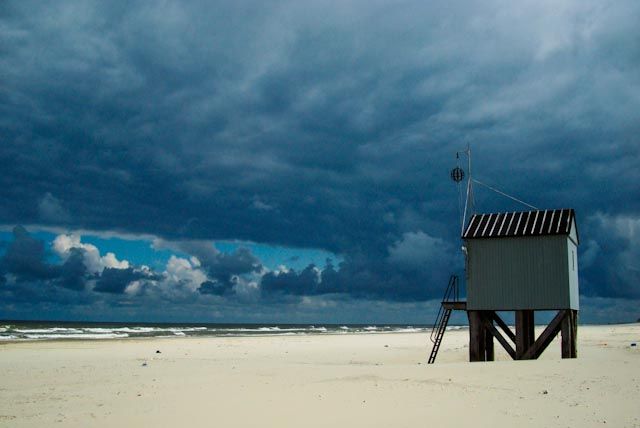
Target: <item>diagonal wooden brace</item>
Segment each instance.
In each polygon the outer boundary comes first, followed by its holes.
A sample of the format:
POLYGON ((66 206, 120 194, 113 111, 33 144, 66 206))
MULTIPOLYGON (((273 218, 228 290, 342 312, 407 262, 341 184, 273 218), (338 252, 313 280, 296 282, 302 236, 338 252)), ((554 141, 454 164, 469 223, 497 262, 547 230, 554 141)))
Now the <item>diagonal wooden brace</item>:
POLYGON ((493 337, 497 339, 505 350, 511 357, 512 359, 516 359, 516 353, 513 348, 502 335, 495 327, 490 319, 486 318, 484 320, 484 327, 493 337))
POLYGON ((568 310, 560 310, 538 338, 529 349, 526 350, 520 359, 537 359, 553 340, 560 330, 562 322, 568 313, 568 310))
POLYGON ((491 311, 491 316, 496 323, 511 340, 515 343, 516 337, 514 333, 498 315, 495 311, 491 311))

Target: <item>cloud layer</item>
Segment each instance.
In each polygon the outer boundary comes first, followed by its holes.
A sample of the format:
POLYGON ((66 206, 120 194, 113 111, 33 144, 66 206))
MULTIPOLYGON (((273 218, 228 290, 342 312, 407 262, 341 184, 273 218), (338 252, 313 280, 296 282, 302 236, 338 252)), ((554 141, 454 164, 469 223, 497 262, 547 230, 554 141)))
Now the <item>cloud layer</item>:
MULTIPOLYGON (((45 246, 18 228, 2 259, 3 281, 25 286, 21 300, 39 283, 55 283, 46 298, 84 290, 86 295, 172 295, 192 299, 246 299, 332 296, 402 302, 438 297, 450 271, 459 269, 457 192, 447 176, 456 150, 472 144, 476 176, 540 207, 576 207, 582 237, 583 289, 588 296, 638 299, 636 226, 640 215, 640 74, 639 3, 628 0, 607 4, 594 1, 532 2, 524 4, 448 2, 271 2, 166 2, 160 7, 139 3, 11 2, 0 5, 0 136, 0 223, 152 235, 190 257, 177 256, 164 271, 150 271, 65 235, 53 248, 61 262, 49 263, 45 246), (214 240, 242 240, 274 245, 325 249, 343 257, 336 265, 266 271, 257 257, 244 249, 230 256, 209 245, 214 240)), ((478 188, 478 210, 487 211, 519 208, 478 188)))

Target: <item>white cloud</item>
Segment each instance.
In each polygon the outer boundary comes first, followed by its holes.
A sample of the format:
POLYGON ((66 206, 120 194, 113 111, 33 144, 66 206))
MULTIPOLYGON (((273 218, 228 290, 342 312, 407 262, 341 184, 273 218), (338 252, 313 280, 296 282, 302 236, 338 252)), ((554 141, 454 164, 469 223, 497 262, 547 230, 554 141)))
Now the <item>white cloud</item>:
POLYGON ((415 232, 407 232, 403 234, 401 239, 388 248, 389 254, 388 260, 392 263, 402 266, 416 268, 427 264, 431 264, 438 260, 442 260, 450 255, 450 245, 442 239, 433 237, 422 231, 415 232))
POLYGON ((204 282, 208 279, 206 274, 200 268, 200 263, 197 258, 193 257, 190 260, 172 255, 168 261, 166 267, 164 274, 165 278, 162 282, 160 286, 175 288, 176 286, 182 288, 195 292, 200 286, 204 282))
POLYGON ((253 200, 252 203, 251 207, 254 209, 262 211, 270 211, 275 209, 274 206, 270 205, 271 204, 266 203, 256 196, 253 200))
POLYGON ((114 253, 109 252, 102 256, 99 249, 95 246, 91 244, 81 242, 81 236, 77 234, 62 234, 57 236, 52 243, 52 247, 55 253, 64 260, 68 258, 73 248, 83 249, 83 260, 88 272, 95 274, 101 273, 106 268, 110 268, 125 269, 130 267, 130 263, 126 260, 118 260, 114 253))

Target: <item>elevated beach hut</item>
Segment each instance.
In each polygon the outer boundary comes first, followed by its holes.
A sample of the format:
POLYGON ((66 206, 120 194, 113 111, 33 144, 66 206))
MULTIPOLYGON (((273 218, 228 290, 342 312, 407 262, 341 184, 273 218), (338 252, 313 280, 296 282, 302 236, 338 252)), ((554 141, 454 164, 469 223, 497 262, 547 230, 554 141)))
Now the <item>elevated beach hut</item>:
POLYGON ((494 359, 494 338, 498 341, 513 359, 537 359, 560 331, 562 336, 561 358, 576 358, 577 316, 579 308, 579 295, 577 249, 579 239, 574 209, 556 209, 515 212, 474 214, 464 229, 462 235, 466 266, 466 301, 457 298, 458 293, 450 291, 457 286, 457 278, 453 276, 444 299, 433 337, 434 345, 429 362, 433 363, 452 310, 466 310, 469 321, 469 361, 490 361, 494 359), (557 311, 556 315, 536 340, 534 333, 535 311, 557 311), (515 311, 515 333, 499 316, 496 311, 515 311))
POLYGON ((515 311, 515 350, 506 348, 515 359, 537 358, 560 330, 562 333, 562 358, 576 358, 577 312, 579 308, 577 249, 579 238, 573 209, 557 209, 520 212, 479 214, 473 215, 463 234, 466 252, 467 296, 466 307, 470 324, 470 361, 493 360, 491 320, 498 321, 496 311, 515 311), (534 312, 555 310, 559 313, 543 334, 539 343, 534 340, 534 312))
POLYGON ((577 248, 579 241, 573 209, 560 209, 520 212, 481 214, 473 215, 463 235, 466 251, 467 299, 467 310, 498 310, 502 311, 579 309, 578 290, 577 248))

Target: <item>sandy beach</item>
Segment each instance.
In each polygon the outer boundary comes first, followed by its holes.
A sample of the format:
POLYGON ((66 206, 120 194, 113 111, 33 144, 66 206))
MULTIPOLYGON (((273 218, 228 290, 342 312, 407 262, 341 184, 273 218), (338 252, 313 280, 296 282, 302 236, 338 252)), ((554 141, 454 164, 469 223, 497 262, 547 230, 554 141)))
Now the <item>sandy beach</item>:
POLYGON ((426 365, 430 343, 426 333, 367 334, 86 341, 54 341, 0 344, 0 427, 42 427, 49 426, 94 427, 134 426, 141 427, 256 427, 317 427, 520 426, 589 427, 593 426, 640 427, 640 349, 630 344, 640 342, 640 324, 611 326, 582 326, 579 330, 579 359, 561 360, 557 341, 536 361, 508 361, 507 355, 498 351, 494 363, 467 363, 467 330, 447 332, 436 365, 426 365))

